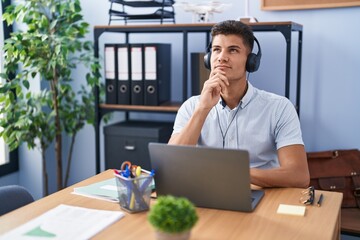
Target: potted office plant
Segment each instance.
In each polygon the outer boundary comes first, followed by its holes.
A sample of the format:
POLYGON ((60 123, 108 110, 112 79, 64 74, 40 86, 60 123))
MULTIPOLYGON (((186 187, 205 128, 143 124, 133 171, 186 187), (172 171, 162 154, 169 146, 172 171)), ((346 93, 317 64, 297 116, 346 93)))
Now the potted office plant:
POLYGON ((14 5, 9 5, 2 17, 10 25, 17 23, 21 25, 21 29, 13 33, 4 43, 4 72, 0 73, 0 77, 6 80, 0 87, 0 114, 0 134, 11 149, 15 149, 22 143, 26 143, 30 149, 38 147, 42 155, 44 187, 44 195, 48 195, 48 188, 46 164, 50 161, 56 161, 57 189, 59 190, 66 186, 70 170, 69 166, 63 183, 63 150, 62 143, 64 134, 70 137, 69 152, 66 164, 70 166, 75 137, 81 128, 87 123, 94 124, 94 95, 91 88, 99 84, 100 75, 99 71, 100 65, 94 57, 93 42, 85 40, 89 25, 82 18, 80 0, 26 0, 14 5), (85 66, 89 72, 82 78, 76 80, 86 84, 77 84, 78 91, 74 89, 74 81, 72 73, 79 66, 85 66), (55 159, 46 159, 45 152, 54 141, 55 159), (31 86, 35 84, 43 86, 41 91, 34 91, 31 86))
POLYGON ((175 197, 170 195, 158 197, 157 201, 151 208, 148 214, 148 220, 153 227, 155 228, 156 232, 156 236, 158 240, 184 240, 189 239, 192 227, 197 223, 198 217, 194 206, 188 199, 181 197, 175 197))

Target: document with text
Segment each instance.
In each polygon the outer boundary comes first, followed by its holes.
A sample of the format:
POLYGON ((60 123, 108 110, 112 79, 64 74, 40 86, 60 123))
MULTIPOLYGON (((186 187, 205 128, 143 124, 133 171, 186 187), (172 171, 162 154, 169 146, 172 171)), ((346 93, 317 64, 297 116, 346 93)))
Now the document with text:
POLYGON ((45 239, 64 240, 75 239, 82 240, 89 239, 93 236, 126 215, 121 211, 112 211, 92 209, 61 204, 58 206, 48 211, 36 218, 0 236, 0 239, 16 239, 20 240, 24 239, 40 239, 47 240, 45 239))

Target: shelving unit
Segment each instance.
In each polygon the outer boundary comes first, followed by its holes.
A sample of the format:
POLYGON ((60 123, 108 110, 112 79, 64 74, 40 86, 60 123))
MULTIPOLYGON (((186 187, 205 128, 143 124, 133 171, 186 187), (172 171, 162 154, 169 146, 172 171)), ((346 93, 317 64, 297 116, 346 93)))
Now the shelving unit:
MULTIPOLYGON (((206 40, 204 44, 204 48, 209 44, 210 38, 210 32, 214 23, 204 23, 200 24, 169 24, 143 25, 99 26, 95 26, 94 31, 95 57, 99 58, 99 39, 103 33, 120 33, 125 35, 125 43, 129 43, 129 34, 149 33, 153 34, 158 33, 181 34, 183 38, 183 69, 182 92, 182 100, 185 101, 188 97, 188 80, 187 76, 188 70, 188 35, 191 33, 202 33, 206 34, 206 40)), ((284 97, 290 98, 290 91, 291 55, 292 34, 297 31, 297 39, 298 51, 297 55, 296 94, 296 102, 295 107, 300 114, 300 96, 301 74, 302 44, 302 33, 303 29, 302 25, 289 21, 285 22, 261 22, 248 24, 252 27, 254 32, 278 32, 282 34, 286 41, 285 89, 284 97)), ((167 113, 175 114, 182 103, 171 102, 158 106, 145 106, 121 105, 99 104, 99 89, 97 86, 94 90, 95 95, 96 127, 95 125, 96 172, 100 173, 100 123, 103 116, 107 113, 115 111, 132 112, 167 113)))

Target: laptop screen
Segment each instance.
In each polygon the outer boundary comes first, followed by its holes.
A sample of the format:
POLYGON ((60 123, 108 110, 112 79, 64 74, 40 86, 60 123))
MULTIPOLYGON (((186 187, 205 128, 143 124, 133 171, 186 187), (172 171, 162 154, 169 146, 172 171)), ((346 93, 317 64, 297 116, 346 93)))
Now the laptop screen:
POLYGON ((149 148, 150 158, 152 167, 155 171, 155 187, 158 195, 170 195, 186 197, 198 207, 214 208, 219 209, 241 211, 252 211, 263 195, 263 192, 254 194, 250 187, 249 155, 246 150, 225 149, 193 146, 186 146, 170 145, 159 143, 150 143, 149 148))

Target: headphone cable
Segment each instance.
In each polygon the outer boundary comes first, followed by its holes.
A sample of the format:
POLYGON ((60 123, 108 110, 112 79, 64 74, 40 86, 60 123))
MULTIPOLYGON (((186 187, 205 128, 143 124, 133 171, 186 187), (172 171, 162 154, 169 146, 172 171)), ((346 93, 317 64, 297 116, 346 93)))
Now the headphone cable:
POLYGON ((237 108, 235 113, 229 124, 226 129, 225 134, 224 134, 222 129, 221 127, 219 115, 217 108, 218 107, 215 107, 217 115, 218 122, 219 128, 222 136, 223 142, 222 140, 223 148, 225 148, 225 138, 226 136, 230 126, 235 118, 240 108, 240 105, 238 105, 238 108, 237 108))

